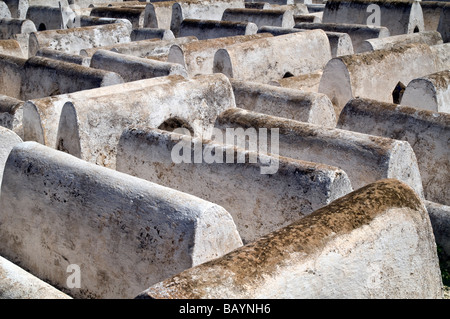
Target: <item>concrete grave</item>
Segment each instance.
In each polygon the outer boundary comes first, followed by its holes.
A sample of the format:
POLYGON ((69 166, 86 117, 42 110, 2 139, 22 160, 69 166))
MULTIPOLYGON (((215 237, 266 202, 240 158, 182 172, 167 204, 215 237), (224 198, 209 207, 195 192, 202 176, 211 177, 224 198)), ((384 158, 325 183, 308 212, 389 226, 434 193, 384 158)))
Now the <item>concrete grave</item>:
POLYGON ((140 124, 155 127, 166 124, 185 123, 197 135, 202 134, 204 130, 213 124, 220 113, 229 108, 235 107, 231 85, 226 77, 220 74, 214 74, 187 79, 177 75, 130 82, 120 85, 110 86, 108 90, 87 91, 51 99, 45 99, 29 101, 24 105, 24 135, 26 140, 33 140, 69 153, 87 161, 111 168, 115 168, 116 147, 122 131, 126 127, 140 124))
POLYGON ((151 57, 160 56, 167 57, 169 53, 170 48, 174 45, 179 45, 199 40, 195 37, 191 36, 192 37, 185 37, 177 38, 170 40, 162 40, 154 39, 135 41, 129 43, 125 43, 108 46, 89 49, 81 50, 79 55, 91 57, 98 49, 109 50, 119 53, 143 58, 146 57, 151 57))
MULTIPOLYGON (((24 140, 31 141, 36 141, 47 146, 54 148, 58 148, 57 136, 59 123, 62 109, 66 102, 82 101, 86 99, 95 98, 101 96, 109 96, 113 93, 125 96, 121 99, 124 100, 126 95, 135 94, 132 92, 147 89, 153 85, 161 85, 169 83, 175 79, 182 79, 182 76, 172 76, 170 77, 161 77, 157 78, 125 83, 113 86, 113 91, 110 87, 105 87, 49 97, 27 101, 24 106, 24 140)), ((127 102, 130 100, 127 98, 127 102)))
POLYGON ((450 27, 449 29, 450 21, 450 4, 447 3, 442 9, 442 10, 437 30, 442 36, 444 42, 446 43, 450 42, 450 27))
POLYGON ((334 107, 328 97, 324 94, 308 92, 287 88, 276 87, 268 84, 230 79, 232 85, 237 107, 242 109, 265 114, 282 117, 293 120, 316 124, 326 127, 335 127, 337 119, 334 111, 334 107))
POLYGON ((35 32, 36 30, 34 23, 32 21, 23 19, 0 19, 0 39, 12 39, 18 41, 22 50, 24 59, 28 57, 28 50, 29 36, 31 32, 35 32))
POLYGON ((409 187, 395 180, 382 180, 355 191, 306 217, 266 236, 251 244, 240 248, 222 257, 187 270, 152 286, 139 294, 136 298, 193 299, 228 298, 232 299, 301 298, 367 298, 442 298, 440 271, 434 238, 427 211, 423 203, 409 187))
POLYGON ((296 76, 283 78, 276 81, 271 81, 269 84, 277 86, 295 89, 304 91, 317 93, 319 88, 320 81, 323 72, 321 70, 307 74, 296 76))
POLYGON ((131 22, 133 29, 143 28, 148 26, 144 24, 145 8, 136 8, 130 7, 132 8, 124 7, 96 7, 91 10, 90 14, 91 16, 107 18, 124 19, 128 20, 131 22))
POLYGON ((305 23, 322 23, 322 17, 321 19, 322 14, 321 12, 320 15, 318 15, 314 13, 310 13, 312 14, 308 14, 294 15, 294 22, 295 24, 307 22, 305 23))
POLYGON ((237 36, 230 36, 221 38, 201 40, 178 45, 175 44, 171 46, 168 56, 167 61, 181 64, 186 70, 190 76, 213 73, 213 68, 214 56, 217 50, 225 48, 230 45, 272 36, 271 34, 265 33, 260 34, 237 36))
POLYGON ((76 54, 71 54, 56 50, 55 50, 44 48, 36 52, 36 56, 40 56, 53 59, 62 61, 76 64, 88 67, 90 66, 90 60, 92 60, 88 57, 86 57, 76 54))
POLYGON ((450 205, 450 190, 448 186, 450 182, 450 159, 448 143, 450 131, 450 115, 446 113, 439 113, 367 99, 352 99, 345 107, 340 115, 337 127, 343 129, 379 136, 383 136, 409 142, 416 155, 423 184, 425 199, 446 205, 450 205))
POLYGON ((331 58, 330 47, 327 35, 321 30, 313 30, 306 32, 301 32, 266 38, 243 43, 230 46, 225 49, 218 50, 215 56, 213 71, 223 73, 229 77, 245 81, 253 81, 265 83, 285 77, 287 74, 297 76, 303 74, 307 74, 318 70, 322 70, 325 65, 331 58), (276 61, 272 58, 276 56, 276 61))
POLYGON ((28 269, 36 276, 68 292, 75 298, 130 298, 136 295, 149 284, 155 283, 186 269, 221 256, 243 245, 231 216, 221 207, 205 200, 89 163, 34 142, 25 142, 15 147, 11 152, 6 165, 1 192, 0 205, 2 212, 0 219, 0 251, 2 255, 21 267, 28 269), (80 287, 67 288, 67 269, 69 265, 77 265, 81 273, 80 287), (14 198, 27 198, 19 202, 14 198))
POLYGON ((0 1, 0 19, 8 18, 12 18, 11 13, 6 3, 2 1, 0 1))
POLYGON ((415 107, 436 112, 443 112, 450 113, 450 70, 447 70, 435 73, 419 78, 412 80, 407 86, 403 94, 400 105, 403 105, 415 107))
POLYGON ((175 2, 172 6, 171 29, 176 37, 178 37, 179 28, 183 20, 188 19, 211 20, 215 20, 220 21, 225 10, 231 8, 244 8, 245 6, 243 0, 216 0, 212 2, 208 0, 184 0, 179 2, 175 2))
POLYGON ((17 57, 22 58, 24 57, 24 54, 18 41, 12 39, 10 40, 0 40, 0 53, 1 55, 5 55, 17 57))
POLYGON ((69 0, 28 0, 30 6, 40 6, 59 7, 68 7, 69 5, 69 0))
POLYGON ((445 44, 435 45, 431 46, 430 48, 432 52, 437 58, 438 67, 436 68, 439 70, 443 70, 450 69, 450 43, 443 43, 445 44))
POLYGON ((347 173, 354 190, 384 178, 395 178, 405 183, 414 189, 420 198, 424 199, 422 182, 415 154, 410 145, 406 142, 337 129, 320 125, 290 120, 286 118, 273 116, 244 110, 238 108, 224 111, 216 120, 216 127, 223 129, 241 127, 245 129, 251 127, 259 131, 279 128, 279 152, 280 156, 329 165, 340 168, 347 173))
POLYGON ((443 8, 446 4, 445 2, 435 1, 422 1, 420 5, 421 5, 422 10, 424 19, 424 26, 426 31, 436 31, 438 28, 439 22, 442 12, 443 8))
POLYGON ((23 138, 23 129, 22 125, 23 113, 23 109, 24 101, 18 100, 5 95, 0 95, 0 126, 4 127, 16 133, 19 137, 23 138))
POLYGON ((63 8, 47 6, 30 6, 27 11, 26 18, 27 19, 34 22, 37 31, 53 30, 66 29, 70 27, 74 27, 75 17, 75 13, 68 7, 63 8))
POLYGON ((323 72, 319 87, 319 92, 324 93, 330 98, 335 106, 337 116, 348 101, 355 97, 359 97, 377 100, 383 102, 392 102, 393 98, 392 93, 398 82, 404 83, 408 83, 415 78, 439 71, 438 68, 438 61, 436 55, 431 51, 430 47, 424 44, 410 44, 395 48, 384 50, 379 50, 334 58, 328 62, 323 72))
POLYGON ((296 23, 295 28, 303 30, 321 29, 327 32, 332 32, 347 33, 350 37, 352 42, 352 46, 355 53, 359 53, 364 52, 364 48, 362 46, 365 40, 369 39, 378 38, 384 38, 389 36, 390 34, 389 30, 385 27, 378 27, 374 26, 360 25, 342 23, 296 23))
POLYGON ((420 5, 420 1, 399 1, 395 0, 391 1, 379 0, 328 0, 326 3, 322 21, 325 23, 341 23, 358 24, 374 26, 378 25, 388 28, 391 35, 397 35, 424 31, 424 20, 422 10, 420 5), (379 21, 374 15, 377 9, 379 12, 379 21), (374 6, 377 6, 375 10, 374 6))
POLYGON ((9 10, 10 10, 11 16, 12 18, 19 19, 25 19, 29 6, 29 0, 3 0, 3 2, 7 5, 9 10))
POLYGON ((264 26, 274 26, 290 28, 294 27, 294 12, 291 10, 274 10, 262 9, 234 8, 230 8, 225 10, 222 17, 221 21, 246 22, 251 22, 255 24, 259 27, 264 26))
POLYGON ((4 127, 0 126, 0 186, 2 182, 4 169, 9 155, 12 149, 17 145, 23 142, 21 138, 17 134, 10 130, 4 127))
POLYGON ((162 62, 149 59, 142 58, 126 55, 105 50, 98 50, 92 57, 90 65, 93 68, 117 73, 127 82, 135 81, 154 77, 158 77, 172 75, 180 75, 184 77, 188 76, 184 67, 177 63, 162 62))
MULTIPOLYGON (((325 31, 327 36, 330 44, 331 54, 332 57, 353 54, 353 45, 350 36, 346 33, 335 32, 325 31)), ((306 30, 297 29, 295 28, 288 28, 268 26, 263 26, 258 29, 258 33, 270 33, 275 36, 292 33, 299 32, 305 32, 306 30)))
POLYGON ((176 3, 173 1, 163 1, 157 2, 147 3, 145 9, 144 24, 149 28, 171 29, 172 13, 172 6, 176 3))
POLYGON ((138 29, 134 29, 131 33, 130 38, 131 36, 131 41, 135 41, 151 39, 170 40, 174 39, 175 38, 172 31, 170 29, 150 28, 142 28, 138 29))
POLYGON ((116 73, 92 68, 76 64, 37 56, 35 56, 28 59, 24 64, 23 75, 21 86, 21 100, 27 100, 41 98, 49 96, 69 93, 122 83, 125 82, 120 75, 116 73))
POLYGON ((279 157, 267 156, 254 162, 249 159, 258 155, 240 148, 221 144, 222 140, 210 143, 202 139, 160 130, 137 129, 125 131, 119 142, 117 160, 117 170, 212 201, 222 206, 231 214, 244 243, 251 242, 268 233, 299 219, 351 191, 351 185, 345 172, 334 167, 279 157), (187 152, 188 162, 174 163, 173 153, 181 144, 187 146, 183 151, 183 158, 187 152), (204 159, 196 160, 197 148, 201 151, 204 159), (215 162, 206 158, 208 152, 214 153, 215 162), (262 174, 262 166, 266 167, 270 174, 262 174), (230 164, 226 159, 230 153, 233 160, 230 164), (238 158, 245 159, 239 163, 238 158))
POLYGON ((435 31, 425 31, 423 32, 385 37, 384 38, 370 39, 364 41, 361 46, 363 52, 378 50, 388 49, 392 49, 396 46, 402 46, 413 43, 422 43, 426 44, 430 46, 441 44, 443 43, 442 38, 439 32, 435 31))
POLYGON ((249 35, 256 34, 258 30, 257 25, 251 22, 215 21, 217 20, 206 20, 186 19, 179 25, 178 37, 194 36, 201 40, 242 35, 249 35))
POLYGON ((0 278, 3 278, 0 282, 0 299, 72 299, 71 297, 38 278, 4 258, 0 256, 0 278))
POLYGON ((0 94, 5 95, 17 99, 21 99, 21 90, 24 66, 27 60, 22 58, 6 55, 0 54, 0 68, 2 72, 0 72, 0 94))
POLYGON ((132 30, 132 25, 130 21, 125 19, 108 18, 104 17, 99 17, 83 15, 81 15, 76 17, 76 22, 74 23, 78 23, 80 27, 92 26, 116 23, 123 23, 127 25, 130 30, 132 30))
POLYGON ((119 23, 75 28, 63 30, 50 30, 38 32, 34 32, 30 34, 29 47, 29 56, 34 56, 39 49, 46 48, 54 49, 73 54, 79 54, 81 49, 93 48, 127 42, 131 42, 130 36, 131 30, 129 30, 126 24, 119 23))
POLYGON ((443 250, 444 254, 443 261, 449 263, 450 259, 450 206, 440 204, 429 201, 425 201, 426 207, 429 214, 431 223, 433 228, 433 231, 437 245, 443 250))

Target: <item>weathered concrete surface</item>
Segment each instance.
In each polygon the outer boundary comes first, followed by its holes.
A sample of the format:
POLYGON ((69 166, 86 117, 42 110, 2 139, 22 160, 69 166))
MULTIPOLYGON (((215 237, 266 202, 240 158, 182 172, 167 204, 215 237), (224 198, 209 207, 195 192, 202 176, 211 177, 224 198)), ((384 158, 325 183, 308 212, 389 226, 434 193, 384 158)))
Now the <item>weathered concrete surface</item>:
POLYGON ((138 295, 138 298, 228 298, 232 299, 251 298, 375 298, 442 298, 442 284, 433 233, 425 206, 409 187, 395 180, 383 180, 358 190, 340 199, 304 218, 251 244, 238 249, 220 258, 190 269, 152 286, 138 295))
POLYGON ((150 39, 171 40, 175 38, 174 34, 173 33, 170 29, 152 28, 141 28, 139 29, 135 29, 132 31, 130 35, 131 41, 137 41, 150 39))
POLYGON ((162 280, 183 270, 220 256, 242 245, 231 216, 220 206, 189 195, 83 161, 69 155, 33 142, 25 142, 13 149, 6 165, 0 201, 1 209, 0 251, 4 257, 25 268, 40 278, 78 298, 129 298, 136 295, 148 285, 162 280), (80 267, 80 288, 67 289, 67 265, 76 264, 80 267))
POLYGON ((48 48, 62 51, 68 53, 79 54, 82 49, 98 47, 111 45, 119 43, 130 42, 130 31, 125 23, 115 23, 105 25, 74 28, 63 30, 51 30, 31 33, 29 41, 29 56, 34 56, 37 51, 42 48, 48 48))
POLYGON ((440 71, 411 81, 407 86, 403 94, 400 104, 436 112, 443 112, 450 113, 450 70, 440 71))
POLYGON ((3 173, 7 159, 13 147, 23 142, 22 140, 17 134, 10 130, 4 127, 0 127, 0 184, 1 186, 3 175, 3 173))
POLYGON ((53 287, 21 268, 0 256, 0 299, 71 299, 71 297, 53 287))
POLYGON ((24 58, 25 56, 20 45, 18 41, 11 39, 9 40, 0 40, 0 54, 5 55, 13 56, 15 57, 24 58))
POLYGON ((12 18, 21 19, 25 19, 28 10, 29 4, 29 0, 3 0, 3 2, 7 5, 9 10, 10 10, 11 16, 12 18))
POLYGON ((71 54, 56 50, 55 50, 44 48, 36 52, 36 56, 39 56, 53 59, 62 61, 76 64, 84 66, 89 67, 90 65, 91 58, 82 56, 77 54, 71 54))
POLYGON ((340 197, 350 192, 352 189, 346 173, 334 167, 285 158, 276 158, 272 156, 266 156, 264 161, 274 168, 274 161, 278 161, 278 170, 274 170, 272 174, 261 174, 261 166, 267 166, 260 157, 254 164, 248 158, 254 155, 256 160, 257 154, 233 146, 220 144, 223 141, 208 142, 202 139, 160 130, 138 129, 124 132, 119 143, 117 159, 117 170, 212 201, 222 206, 232 215, 244 244, 253 241, 270 232, 285 226, 340 197), (172 156, 173 149, 182 143, 190 147, 187 151, 191 160, 187 163, 174 164, 172 156), (195 161, 195 148, 200 148, 203 154, 210 152, 219 161, 212 161, 204 155, 203 160, 195 161), (227 153, 231 153, 232 163, 226 162, 227 153), (242 163, 235 160, 240 156, 246 159, 242 163))
POLYGON ((220 21, 225 10, 229 8, 244 8, 245 6, 243 0, 216 0, 212 2, 208 0, 194 0, 192 1, 186 0, 179 2, 175 2, 172 7, 172 11, 171 24, 170 28, 176 37, 178 37, 179 28, 183 20, 188 19, 213 20, 220 21))
POLYGON ((24 101, 18 100, 5 95, 0 95, 0 126, 4 127, 16 133, 19 137, 23 138, 23 125, 22 127, 23 109, 24 101))
POLYGON ((0 19, 7 18, 12 18, 11 13, 8 7, 5 2, 1 1, 0 2, 0 19))
POLYGON ((441 33, 444 42, 450 42, 450 27, 449 29, 450 21, 450 4, 447 3, 443 8, 441 14, 438 26, 437 31, 441 33))
MULTIPOLYGON (((186 79, 180 76, 159 77, 160 82, 144 82, 152 79, 131 82, 128 90, 121 91, 117 86, 111 86, 110 94, 78 100, 74 99, 66 103, 61 112, 56 146, 60 149, 87 161, 115 169, 116 147, 122 132, 126 127, 137 125, 147 125, 151 127, 158 127, 165 122, 177 119, 188 125, 196 136, 200 134, 215 122, 217 116, 225 110, 229 108, 235 107, 231 85, 226 77, 220 74, 213 74, 186 79)), ((32 119, 36 119, 37 114, 34 112, 32 119)))
POLYGON ((271 9, 273 10, 263 9, 233 8, 229 8, 225 10, 221 19, 223 21, 246 22, 251 22, 255 24, 259 27, 266 26, 275 26, 288 28, 292 28, 295 24, 294 19, 294 12, 291 10, 279 10, 271 9))
POLYGON ((289 77, 270 82, 271 85, 279 86, 289 88, 300 90, 307 92, 312 92, 317 93, 319 89, 320 80, 323 72, 321 70, 307 74, 297 76, 289 77))
POLYGON ((375 5, 379 7, 380 25, 388 28, 391 35, 405 34, 424 31, 424 23, 422 10, 420 5, 420 1, 400 1, 370 0, 328 0, 326 4, 322 20, 325 23, 338 23, 361 24, 366 25, 375 22, 372 15, 374 11, 369 5, 375 5))
POLYGON ((180 75, 184 77, 189 76, 183 66, 177 63, 173 63, 163 62, 126 55, 105 50, 98 50, 92 57, 90 66, 96 69, 100 69, 117 73, 127 82, 136 81, 149 78, 173 75, 180 75))
MULTIPOLYGON (((330 43, 331 55, 333 57, 344 55, 353 54, 353 47, 352 42, 350 37, 347 33, 333 32, 329 32, 325 31, 326 34, 330 43)), ((305 32, 306 30, 299 29, 293 28, 288 28, 268 26, 263 26, 258 29, 258 33, 264 33, 268 32, 275 36, 292 33, 299 32, 305 32)))
POLYGON ((430 47, 424 44, 411 44, 399 47, 388 50, 379 50, 334 58, 328 62, 324 69, 319 88, 319 92, 324 93, 330 98, 335 106, 337 116, 339 116, 341 110, 350 99, 357 97, 372 99, 384 102, 392 102, 393 98, 392 93, 398 82, 407 83, 416 78, 438 71, 438 60, 431 50, 430 47))
POLYGON ((144 24, 145 7, 141 8, 115 7, 96 7, 91 10, 90 14, 91 16, 109 18, 122 19, 126 19, 130 21, 132 25, 133 29, 143 28, 148 26, 144 24))
POLYGON ((225 48, 230 45, 272 36, 271 34, 265 33, 264 34, 246 35, 203 40, 190 42, 188 43, 178 45, 174 44, 170 49, 167 60, 169 62, 179 63, 184 66, 189 76, 193 76, 201 74, 208 74, 213 73, 213 68, 214 56, 217 50, 225 48))
POLYGON ((24 68, 21 91, 21 100, 37 99, 49 96, 69 93, 122 83, 124 82, 120 75, 114 72, 105 71, 79 65, 72 63, 37 56, 33 56, 26 61, 24 68))
MULTIPOLYGON (((162 85, 166 83, 170 83, 174 80, 173 77, 160 77, 157 78, 125 83, 113 86, 113 90, 109 87, 105 87, 49 97, 27 101, 24 106, 24 140, 31 141, 36 141, 47 146, 54 148, 58 148, 57 137, 58 129, 62 108, 66 102, 82 101, 86 99, 95 98, 101 96, 111 96, 112 93, 126 95, 135 94, 132 92, 147 89, 153 85, 162 85)), ((180 79, 183 77, 173 76, 180 79)), ((129 99, 126 100, 128 105, 129 99)))
POLYGON ((21 34, 30 33, 36 30, 34 24, 31 20, 21 19, 8 19, 4 18, 0 20, 0 39, 14 39, 14 35, 21 34))
POLYGON ((359 24, 337 23, 296 23, 295 28, 303 30, 321 29, 327 32, 332 32, 347 33, 351 39, 354 52, 359 53, 364 52, 364 48, 361 47, 364 41, 368 39, 379 38, 384 38, 390 36, 389 30, 385 27, 379 26, 381 27, 363 25, 359 24))
POLYGON ((201 40, 219 38, 232 36, 256 34, 258 29, 257 25, 251 22, 218 21, 214 20, 185 19, 179 26, 178 37, 194 36, 201 40))
POLYGON ((137 41, 115 45, 97 48, 88 49, 80 51, 80 55, 87 56, 92 56, 96 51, 100 49, 109 50, 119 53, 138 57, 163 56, 168 55, 171 45, 177 45, 197 41, 196 37, 190 36, 192 37, 183 37, 170 40, 161 40, 153 39, 137 41))
POLYGON ((240 127, 244 128, 252 127, 259 131, 266 129, 279 128, 279 152, 281 156, 338 167, 347 173, 354 189, 357 189, 381 179, 388 178, 395 178, 405 183, 414 189, 420 198, 424 199, 422 182, 415 154, 412 148, 407 142, 363 134, 311 124, 244 110, 238 108, 225 111, 217 119, 216 126, 224 131, 228 127, 236 128, 240 127))
POLYGON ((442 38, 439 32, 435 31, 424 31, 422 32, 385 37, 384 38, 372 39, 365 40, 362 44, 362 52, 386 49, 391 49, 396 46, 400 46, 409 44, 414 43, 424 43, 431 46, 441 44, 443 43, 442 38))
POLYGON ((59 7, 60 5, 63 7, 68 7, 69 5, 69 0, 28 0, 29 4, 29 5, 38 6, 42 6, 46 5, 52 7, 59 7))
POLYGON ((76 23, 78 23, 80 27, 82 27, 100 25, 117 23, 121 23, 126 24, 129 30, 132 30, 132 25, 130 21, 125 19, 106 18, 102 17, 97 17, 84 15, 80 15, 75 18, 76 23))
POLYGON ((308 12, 308 14, 294 15, 294 24, 306 22, 309 23, 322 23, 322 17, 321 19, 322 14, 321 12, 320 16, 314 13, 309 14, 308 12))
POLYGON ((35 32, 36 30, 34 23, 32 21, 23 19, 0 19, 0 39, 13 39, 18 41, 21 47, 24 57, 27 58, 28 56, 28 50, 29 36, 31 32, 35 32))
POLYGON ((332 103, 325 94, 306 92, 294 89, 277 87, 268 84, 230 79, 232 85, 237 107, 247 110, 285 118, 293 120, 321 125, 325 127, 335 127, 337 120, 332 103))
POLYGON ((436 31, 438 27, 441 15, 443 8, 446 4, 445 2, 441 1, 422 1, 420 4, 422 9, 424 20, 424 27, 426 31, 436 31))
POLYGON ((425 201, 426 208, 429 214, 436 242, 441 248, 445 254, 441 254, 444 262, 450 261, 450 206, 440 204, 429 201, 425 201))
POLYGON ((26 18, 34 23, 37 30, 40 31, 51 30, 66 29, 70 27, 74 27, 75 13, 68 7, 63 8, 47 6, 40 6, 30 5, 27 11, 26 18))
POLYGON ((438 60, 438 70, 443 70, 450 69, 450 43, 443 43, 445 44, 435 45, 430 47, 431 50, 438 60))
POLYGON ((450 165, 450 150, 448 143, 450 136, 450 114, 433 112, 424 110, 366 99, 352 99, 344 108, 339 118, 337 127, 343 129, 379 136, 383 136, 400 140, 408 141, 416 155, 422 179, 425 199, 442 204, 450 205, 450 165))
POLYGON ((175 2, 173 1, 163 1, 159 2, 146 3, 145 11, 144 24, 149 28, 153 28, 170 29, 171 25, 172 13, 172 7, 175 2))
POLYGON ((265 83, 283 78, 287 74, 295 76, 321 70, 330 59, 331 55, 328 38, 323 30, 310 30, 312 31, 293 33, 279 36, 260 39, 230 46, 225 49, 218 50, 214 59, 214 66, 213 71, 223 73, 229 77, 245 81, 252 81, 265 83))
POLYGON ((21 58, 12 56, 4 55, 0 54, 0 68, 2 72, 0 72, 0 94, 5 95, 17 99, 21 99, 21 89, 23 73, 24 64, 26 63, 26 59, 21 58))

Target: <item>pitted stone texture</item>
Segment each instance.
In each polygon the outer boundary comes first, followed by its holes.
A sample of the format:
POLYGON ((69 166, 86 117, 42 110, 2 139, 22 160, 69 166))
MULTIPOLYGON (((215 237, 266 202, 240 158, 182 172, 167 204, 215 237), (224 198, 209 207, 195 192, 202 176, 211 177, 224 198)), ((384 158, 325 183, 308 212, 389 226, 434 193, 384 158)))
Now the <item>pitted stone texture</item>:
POLYGON ((152 286, 140 294, 137 298, 231 298, 384 298, 442 298, 442 283, 432 228, 425 206, 409 187, 395 180, 382 180, 351 193, 306 217, 253 243, 236 250, 220 258, 192 268, 152 286))
POLYGON ((6 258, 26 269, 35 275, 69 293, 76 298, 131 298, 151 283, 155 283, 183 270, 221 256, 242 245, 232 218, 222 207, 207 201, 124 174, 92 164, 34 142, 25 142, 15 147, 11 153, 6 164, 0 200, 1 213, 0 220, 0 253, 6 258), (68 277, 67 266, 72 264, 80 266, 80 288, 68 289, 67 282, 68 277))
POLYGON ((0 299, 70 299, 72 298, 48 284, 4 258, 0 256, 0 299))
POLYGON ((266 234, 303 217, 315 210, 352 191, 349 179, 344 171, 331 166, 268 155, 257 154, 233 145, 223 145, 221 141, 209 142, 201 139, 160 130, 137 129, 124 132, 119 143, 117 159, 117 170, 212 201, 222 206, 232 215, 244 243, 253 241, 266 234), (183 149, 183 153, 188 152, 191 163, 175 163, 172 155, 179 145, 187 145, 191 149, 183 149), (198 148, 204 159, 198 160, 198 148), (231 151, 232 161, 227 160, 231 151), (240 158, 244 158, 244 161, 236 162, 240 158), (255 157, 255 163, 251 162, 255 157))
POLYGON ((366 99, 352 99, 344 108, 339 118, 337 127, 345 130, 349 130, 367 134, 386 137, 409 142, 416 155, 424 190, 425 199, 443 204, 450 205, 450 160, 449 140, 450 136, 450 114, 433 112, 424 110, 366 99))
POLYGON ((218 50, 214 59, 214 66, 213 71, 223 73, 229 77, 245 81, 252 81, 266 83, 283 78, 287 74, 296 76, 313 72, 324 68, 326 63, 331 59, 331 52, 328 38, 323 30, 312 30, 307 32, 301 32, 266 38, 243 43, 230 46, 225 49, 218 50))
POLYGON ((434 73, 411 81, 407 86, 403 94, 400 104, 436 112, 441 112, 450 113, 450 70, 445 70, 445 71, 434 73))
POLYGON ((272 116, 254 112, 249 112, 238 108, 224 111, 216 121, 216 126, 224 130, 229 127, 241 127, 245 128, 252 127, 258 130, 279 128, 279 154, 286 157, 334 166, 343 170, 347 173, 354 189, 357 189, 384 178, 395 178, 405 183, 414 189, 420 198, 424 199, 422 182, 416 157, 413 150, 408 142, 385 138, 317 125, 289 120, 285 118, 272 116))

